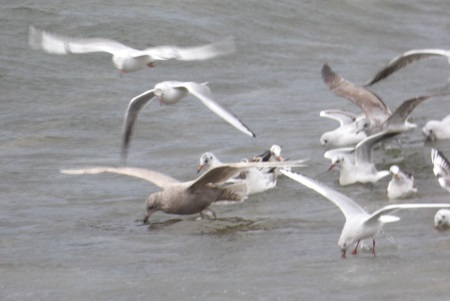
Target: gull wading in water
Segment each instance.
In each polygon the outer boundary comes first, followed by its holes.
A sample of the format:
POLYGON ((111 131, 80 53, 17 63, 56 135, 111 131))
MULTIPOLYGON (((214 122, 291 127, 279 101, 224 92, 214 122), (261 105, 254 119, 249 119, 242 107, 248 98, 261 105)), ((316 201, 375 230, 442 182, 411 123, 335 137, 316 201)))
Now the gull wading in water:
POLYGON ((405 101, 392 113, 380 97, 374 93, 366 89, 348 81, 337 74, 326 64, 322 67, 322 76, 325 83, 334 94, 350 101, 361 108, 365 115, 368 121, 359 123, 361 126, 360 130, 368 131, 371 134, 383 131, 394 131, 403 132, 411 130, 418 126, 408 122, 407 119, 415 108, 424 101, 434 96, 443 95, 445 93, 437 93, 430 95, 416 97, 405 101), (367 124, 368 126, 364 128, 367 124))
POLYGON ((154 88, 143 93, 133 98, 130 102, 125 114, 123 130, 121 155, 122 161, 125 161, 132 134, 133 128, 139 113, 145 105, 155 99, 158 99, 161 104, 171 105, 176 103, 189 94, 191 94, 197 98, 208 108, 237 129, 247 135, 253 137, 257 136, 241 121, 233 114, 212 99, 211 91, 210 90, 206 83, 201 84, 193 82, 166 81, 156 84, 154 88))
POLYGON ((329 168, 329 171, 335 167, 339 167, 340 172, 339 183, 343 186, 358 183, 372 183, 376 182, 380 179, 389 175, 389 171, 378 171, 372 161, 372 155, 374 146, 381 141, 392 137, 398 134, 397 132, 380 132, 368 137, 356 145, 355 149, 349 148, 337 149, 328 151, 324 155, 325 158, 330 158, 332 162, 329 168))
POLYGON ((422 129, 423 134, 429 139, 433 141, 437 140, 450 139, 450 115, 447 115, 446 117, 441 120, 443 121, 432 120, 428 121, 422 129))
POLYGON ((125 175, 139 178, 148 181, 161 188, 162 190, 151 194, 147 199, 146 204, 146 213, 143 221, 145 224, 154 212, 159 211, 170 214, 187 215, 199 213, 203 216, 201 212, 206 210, 212 213, 215 218, 215 213, 208 208, 212 203, 222 201, 231 201, 240 202, 244 200, 246 196, 246 188, 244 184, 228 185, 224 183, 232 176, 246 169, 254 167, 262 167, 303 166, 303 160, 296 161, 253 163, 220 164, 201 175, 197 179, 185 182, 181 182, 171 177, 155 171, 141 168, 121 167, 99 167, 80 169, 63 169, 60 173, 69 174, 89 174, 112 173, 125 175))
POLYGON ((433 171, 438 180, 440 186, 450 192, 450 163, 440 150, 438 150, 433 148, 431 151, 431 158, 433 166, 433 171))
POLYGON ((367 238, 373 238, 373 244, 372 252, 375 256, 375 241, 374 237, 382 228, 385 223, 395 222, 400 220, 400 218, 388 214, 395 211, 403 209, 430 208, 450 208, 450 204, 441 203, 419 204, 395 204, 386 206, 370 214, 354 201, 348 197, 331 188, 330 188, 319 182, 299 174, 282 170, 281 171, 283 174, 320 194, 331 201, 341 210, 344 215, 346 220, 338 242, 338 246, 341 251, 342 258, 345 258, 347 249, 354 243, 356 243, 355 248, 351 254, 356 255, 358 246, 360 241, 367 238))
POLYGON ((112 60, 114 65, 122 73, 134 72, 142 69, 146 67, 153 67, 154 61, 174 59, 188 61, 195 60, 207 60, 218 56, 230 54, 235 51, 235 46, 233 40, 229 39, 219 42, 196 47, 184 48, 173 46, 163 46, 153 47, 142 50, 133 49, 116 41, 102 38, 91 38, 79 39, 59 36, 30 26, 28 40, 30 47, 36 50, 40 49, 52 54, 67 55, 65 54, 80 53, 103 52, 112 54, 112 60))
POLYGON ((377 72, 375 76, 366 82, 365 86, 370 86, 386 78, 396 71, 401 69, 414 62, 420 60, 424 58, 429 58, 438 56, 442 56, 447 58, 450 64, 450 51, 441 49, 419 49, 417 50, 411 50, 404 53, 390 61, 387 65, 377 72))
POLYGON ((389 199, 406 198, 417 193, 417 189, 414 183, 414 177, 410 174, 405 174, 401 171, 399 167, 395 165, 390 167, 390 171, 392 175, 392 178, 389 183, 387 187, 387 195, 389 199))
POLYGON ((326 132, 321 136, 320 141, 321 145, 332 146, 345 146, 357 144, 367 137, 366 133, 362 130, 359 124, 360 120, 365 120, 365 115, 359 116, 350 112, 341 110, 325 110, 320 112, 320 117, 325 117, 336 120, 340 123, 340 127, 337 128, 331 131, 326 132))

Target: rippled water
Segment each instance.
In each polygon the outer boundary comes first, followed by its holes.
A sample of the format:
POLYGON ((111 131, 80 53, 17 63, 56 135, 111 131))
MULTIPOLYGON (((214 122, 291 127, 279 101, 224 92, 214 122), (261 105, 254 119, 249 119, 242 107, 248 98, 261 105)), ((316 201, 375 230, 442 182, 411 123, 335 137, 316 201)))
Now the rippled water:
MULTIPOLYGON (((322 82, 319 70, 325 62, 349 80, 362 84, 390 59, 411 48, 449 48, 450 6, 449 1, 248 1, 244 3, 221 1, 82 1, 12 1, 2 4, 0 46, 1 105, 0 184, 0 300, 263 300, 424 300, 442 300, 449 297, 450 240, 448 231, 438 232, 433 228, 434 210, 401 212, 402 221, 385 227, 377 242, 377 258, 365 253, 341 261, 337 242, 344 220, 337 208, 319 195, 288 179, 281 177, 275 190, 253 196, 241 205, 214 207, 219 217, 217 221, 196 221, 196 216, 179 217, 156 213, 150 226, 143 226, 134 221, 144 213, 144 200, 156 187, 140 180, 116 175, 72 176, 59 174, 60 168, 118 164, 123 113, 131 98, 165 80, 208 82, 216 100, 238 115, 257 135, 256 140, 243 135, 211 113, 194 98, 190 97, 176 105, 164 107, 152 102, 141 114, 130 150, 128 164, 158 170, 181 180, 194 179, 199 156, 206 151, 213 151, 222 161, 234 161, 261 153, 273 144, 283 145, 283 156, 293 159, 310 157, 309 166, 301 172, 318 179, 354 198, 370 211, 388 204, 385 194, 388 178, 374 185, 337 186, 337 174, 326 172, 329 162, 322 157, 324 150, 319 143, 321 133, 336 126, 335 122, 318 117, 320 109, 336 108, 358 111, 352 104, 333 95, 322 82), (216 41, 233 35, 239 50, 233 55, 203 62, 158 61, 156 68, 120 76, 106 54, 55 56, 30 50, 26 43, 29 24, 69 36, 111 38, 137 48, 169 44, 187 46, 216 41)), ((401 137, 403 151, 400 156, 377 154, 379 168, 387 168, 393 160, 416 177, 419 194, 412 202, 448 202, 449 194, 439 187, 430 167, 429 145, 425 145, 420 128, 428 119, 440 119, 449 113, 448 97, 439 97, 425 103, 412 115, 420 129, 401 137)), ((373 88, 393 110, 405 99, 428 93, 446 84, 450 69, 445 59, 435 58, 409 66, 373 88)), ((450 156, 450 144, 444 141, 434 144, 450 156)))

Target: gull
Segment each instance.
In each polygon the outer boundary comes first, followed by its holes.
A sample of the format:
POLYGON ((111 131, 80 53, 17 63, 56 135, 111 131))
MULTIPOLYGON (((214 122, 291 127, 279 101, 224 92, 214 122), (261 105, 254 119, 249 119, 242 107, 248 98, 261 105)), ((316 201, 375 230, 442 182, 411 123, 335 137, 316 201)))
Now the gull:
MULTIPOLYGON (((368 129, 362 128, 359 130, 367 130, 372 134, 380 131, 387 130, 398 131, 403 132, 411 130, 418 126, 408 122, 407 119, 415 108, 424 101, 433 96, 442 95, 444 93, 437 93, 426 96, 421 96, 406 100, 392 113, 380 97, 374 93, 366 89, 348 81, 337 74, 325 63, 322 69, 322 76, 324 81, 331 91, 336 95, 347 99, 361 108, 368 120, 370 125, 368 129)), ((365 121, 363 125, 368 124, 365 121)))
MULTIPOLYGON (((270 149, 259 155, 253 157, 252 162, 282 162, 286 160, 281 156, 281 148, 279 145, 275 144, 273 145, 272 145, 270 149)), ((277 177, 279 175, 278 168, 274 169, 277 177)), ((272 169, 268 170, 269 169, 265 169, 264 172, 272 172, 272 169)), ((289 170, 291 169, 287 166, 288 167, 282 167, 289 170)))
POLYGON ((433 166, 433 171, 438 180, 440 186, 450 192, 450 163, 447 159, 443 154, 442 152, 434 148, 432 148, 431 153, 431 158, 433 166))
MULTIPOLYGON (((258 193, 274 188, 276 185, 277 176, 275 172, 274 173, 275 168, 270 168, 267 172, 256 168, 249 168, 245 170, 227 180, 227 183, 244 183, 247 188, 246 194, 249 195, 258 193)), ((211 152, 207 152, 202 154, 200 158, 200 164, 198 168, 197 173, 204 169, 206 171, 219 165, 223 163, 211 152)), ((242 159, 241 162, 249 162, 248 159, 242 159)), ((263 162, 260 160, 258 161, 252 161, 255 162, 263 162)))
MULTIPOLYGON (((253 168, 249 168, 241 172, 240 176, 244 181, 246 185, 247 189, 247 195, 250 195, 263 192, 270 189, 273 189, 276 185, 278 174, 276 171, 276 168, 264 169, 253 168)), ((243 162, 248 162, 247 158, 240 161, 243 162)), ((259 162, 258 160, 254 162, 259 162)))
POLYGON ((121 159, 125 161, 129 144, 131 139, 134 124, 141 109, 148 103, 157 98, 161 104, 171 105, 176 103, 189 94, 191 94, 197 98, 208 108, 237 129, 247 135, 253 137, 257 136, 241 121, 234 115, 222 106, 213 100, 210 89, 205 82, 201 84, 194 82, 167 81, 156 84, 154 88, 143 93, 133 98, 129 104, 125 114, 122 141, 121 159))
POLYGON ((173 59, 189 61, 194 60, 207 60, 215 57, 232 53, 236 50, 232 39, 228 39, 220 42, 189 48, 183 48, 175 46, 163 46, 153 47, 142 50, 133 49, 116 41, 102 38, 91 38, 79 39, 59 36, 30 26, 29 31, 28 42, 31 48, 35 50, 41 49, 51 54, 65 55, 75 53, 107 52, 111 54, 113 63, 118 70, 122 73, 134 72, 142 69, 146 66, 150 67, 154 67, 154 62, 158 60, 166 60, 173 59))
POLYGON ((414 177, 410 174, 408 175, 403 173, 397 165, 390 166, 390 171, 392 175, 392 178, 389 183, 387 187, 387 195, 389 199, 405 198, 417 193, 417 189, 414 183, 414 177))
POLYGON ((350 148, 346 148, 334 150, 325 153, 324 157, 332 160, 329 170, 330 170, 337 166, 340 170, 339 184, 343 186, 358 183, 367 183, 371 182, 373 183, 389 175, 389 171, 378 171, 372 161, 372 155, 374 146, 381 141, 392 137, 398 134, 398 132, 389 132, 383 131, 368 137, 356 145, 354 149, 350 148))
POLYGON ((438 49, 419 49, 417 50, 411 50, 404 53, 396 57, 390 61, 387 65, 377 72, 375 76, 366 82, 365 86, 370 86, 386 78, 396 71, 401 69, 414 62, 420 60, 424 58, 428 58, 438 56, 443 56, 448 58, 450 64, 450 51, 446 50, 438 49))
POLYGON ((226 185, 225 182, 233 175, 248 168, 257 167, 278 167, 287 165, 292 166, 303 166, 303 160, 295 161, 255 163, 242 163, 220 164, 201 175, 197 179, 185 182, 181 182, 171 177, 149 169, 126 167, 97 167, 81 169, 63 169, 60 173, 69 174, 89 174, 112 173, 125 175, 139 178, 148 181, 161 188, 162 190, 151 194, 147 199, 146 204, 146 212, 143 222, 146 223, 152 214, 157 211, 161 211, 168 214, 188 215, 198 213, 202 216, 202 211, 210 211, 215 218, 215 213, 208 208, 213 202, 224 201, 231 201, 240 202, 244 200, 246 196, 246 189, 244 184, 232 185, 226 185))
POLYGON ((210 152, 206 152, 202 154, 199 160, 199 166, 197 170, 197 173, 204 169, 206 171, 219 165, 223 163, 212 153, 210 152))
POLYGON ((320 117, 325 117, 336 120, 340 123, 340 127, 337 128, 331 131, 328 131, 321 135, 320 141, 321 145, 340 146, 352 145, 358 143, 367 137, 366 133, 364 131, 360 130, 361 126, 359 126, 359 120, 365 119, 365 116, 359 116, 350 112, 345 111, 341 110, 325 110, 320 112, 320 117))
POLYGON ((450 139, 450 115, 448 115, 441 120, 443 121, 432 120, 428 121, 423 128, 422 131, 425 136, 432 141, 446 139, 450 139))
POLYGON ((445 228, 450 226, 450 210, 446 209, 442 209, 438 210, 434 218, 434 220, 435 228, 441 230, 445 228))
POLYGON ((395 222, 401 220, 397 216, 387 215, 392 212, 403 209, 430 208, 450 208, 450 204, 441 203, 419 204, 421 203, 409 204, 395 204, 386 206, 370 214, 354 201, 348 197, 329 187, 305 176, 296 173, 280 170, 283 174, 311 189, 315 191, 331 201, 341 210, 344 215, 346 220, 338 242, 338 246, 341 252, 342 258, 346 258, 346 251, 352 244, 356 242, 356 246, 352 253, 353 255, 357 255, 357 248, 361 240, 368 238, 372 238, 373 242, 372 252, 375 257, 375 241, 374 237, 382 228, 385 223, 395 222))

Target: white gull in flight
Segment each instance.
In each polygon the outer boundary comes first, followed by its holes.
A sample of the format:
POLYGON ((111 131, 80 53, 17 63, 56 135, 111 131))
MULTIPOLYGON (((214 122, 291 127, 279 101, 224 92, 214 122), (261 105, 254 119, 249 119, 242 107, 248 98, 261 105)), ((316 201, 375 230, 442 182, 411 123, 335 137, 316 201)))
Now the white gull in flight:
POLYGON ((67 55, 65 54, 80 53, 105 52, 111 54, 113 63, 118 70, 122 73, 132 72, 140 70, 146 67, 153 67, 154 61, 174 59, 188 61, 195 60, 207 60, 218 56, 230 54, 235 51, 235 46, 233 40, 229 39, 219 42, 195 47, 183 48, 175 46, 164 46, 152 47, 142 50, 133 49, 116 41, 102 38, 89 38, 79 39, 59 36, 30 26, 28 40, 30 47, 36 50, 40 49, 52 54, 67 55))
POLYGON ((210 90, 206 83, 200 84, 193 82, 166 81, 156 84, 154 88, 143 93, 133 98, 129 104, 125 114, 123 130, 121 155, 122 161, 126 160, 127 153, 131 138, 134 125, 137 119, 139 113, 143 107, 154 99, 158 99, 161 104, 166 104, 168 105, 176 103, 189 94, 191 94, 197 98, 209 109, 215 113, 237 129, 247 135, 252 137, 256 136, 248 127, 233 114, 222 106, 213 100, 210 90))

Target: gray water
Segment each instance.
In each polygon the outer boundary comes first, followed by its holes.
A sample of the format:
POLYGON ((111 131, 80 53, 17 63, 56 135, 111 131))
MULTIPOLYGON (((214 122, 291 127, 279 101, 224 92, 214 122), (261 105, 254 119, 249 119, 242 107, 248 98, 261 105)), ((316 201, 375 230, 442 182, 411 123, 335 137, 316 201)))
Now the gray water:
MULTIPOLYGON (((377 241, 377 257, 365 252, 342 261, 336 244, 345 219, 335 206, 314 192, 286 178, 280 178, 276 189, 250 197, 245 203, 233 206, 213 206, 219 219, 196 221, 196 216, 174 216, 157 213, 151 217, 152 226, 143 226, 134 220, 143 217, 145 197, 159 189, 142 180, 116 175, 72 176, 60 174, 58 169, 99 165, 116 165, 119 161, 120 138, 123 114, 131 98, 166 80, 208 82, 216 100, 239 116, 258 136, 254 139, 243 135, 217 117, 191 96, 173 106, 148 105, 139 117, 127 165, 155 169, 181 180, 195 179, 198 159, 203 152, 212 150, 221 160, 230 162, 261 153, 273 144, 282 144, 284 156, 291 159, 309 158, 308 166, 300 171, 352 197, 370 211, 390 203, 385 194, 388 178, 373 185, 338 186, 336 173, 326 171, 330 162, 322 157, 325 150, 319 143, 320 134, 337 126, 336 122, 318 117, 322 109, 339 108, 360 112, 354 105, 333 95, 322 82, 320 70, 325 62, 349 80, 362 84, 394 56, 412 48, 450 48, 450 1, 281 1, 253 0, 242 2, 210 0, 186 1, 115 1, 97 0, 53 1, 3 1, 1 5, 0 66, 0 164, 0 300, 421 300, 442 300, 450 298, 450 231, 437 232, 433 226, 434 209, 400 212, 401 222, 385 226, 377 241), (196 45, 234 36, 238 51, 233 55, 203 62, 164 61, 156 63, 156 68, 119 76, 107 54, 57 56, 30 50, 26 44, 28 25, 70 36, 111 38, 140 49, 153 45, 196 45)), ((426 102, 413 113, 413 120, 420 128, 400 137, 403 148, 401 156, 377 153, 380 170, 397 160, 400 167, 414 174, 420 194, 408 202, 449 202, 450 198, 434 178, 429 157, 430 145, 425 145, 420 129, 428 119, 440 119, 450 112, 449 97, 439 97, 426 102)), ((445 59, 435 58, 409 66, 373 88, 393 110, 405 99, 428 93, 446 84, 450 69, 445 59)), ((443 141, 433 144, 450 156, 450 142, 443 141)))

